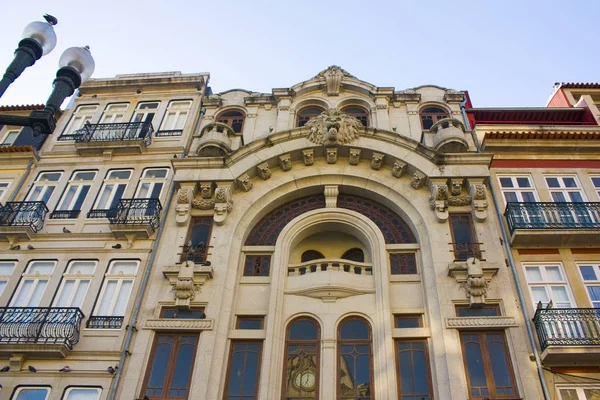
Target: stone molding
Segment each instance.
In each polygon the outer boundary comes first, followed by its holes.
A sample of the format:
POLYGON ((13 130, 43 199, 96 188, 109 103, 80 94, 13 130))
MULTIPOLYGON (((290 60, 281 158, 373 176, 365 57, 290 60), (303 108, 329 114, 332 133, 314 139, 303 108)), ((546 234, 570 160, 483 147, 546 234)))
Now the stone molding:
POLYGON ((144 329, 149 329, 157 331, 164 330, 171 330, 194 331, 213 330, 214 321, 211 319, 175 319, 157 318, 155 319, 147 319, 143 328, 144 329))
POLYGON ((446 318, 446 328, 451 329, 469 329, 502 328, 517 327, 518 325, 513 317, 500 316, 496 317, 454 317, 446 318))

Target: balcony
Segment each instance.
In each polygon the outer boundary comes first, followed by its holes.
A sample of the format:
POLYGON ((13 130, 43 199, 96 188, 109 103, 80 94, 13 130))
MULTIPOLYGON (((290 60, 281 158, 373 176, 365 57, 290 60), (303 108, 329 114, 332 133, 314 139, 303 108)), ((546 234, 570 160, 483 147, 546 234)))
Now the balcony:
POLYGON ((565 309, 548 309, 538 308, 533 319, 542 352, 541 358, 544 364, 549 366, 576 365, 600 365, 600 309, 593 308, 565 309))
POLYGON ((451 242, 453 243, 448 243, 453 246, 453 251, 455 259, 454 261, 465 261, 471 258, 475 258, 483 261, 482 254, 483 250, 481 248, 482 243, 451 242))
POLYGON ((162 208, 159 199, 155 198, 149 199, 121 199, 116 209, 111 209, 106 214, 110 223, 110 228, 117 239, 146 239, 152 236, 158 227, 162 208))
POLYGON ((319 259, 297 264, 288 265, 288 274, 286 289, 287 294, 301 295, 314 298, 319 298, 326 302, 334 302, 339 298, 358 295, 374 293, 375 289, 372 264, 342 259, 319 259))
POLYGON ((39 357, 65 357, 79 341, 80 325, 84 316, 79 308, 50 308, 30 307, 26 308, 10 307, 0 307, 0 355, 9 356, 15 353, 24 353, 39 357))
POLYGON ((106 151, 122 154, 138 154, 144 151, 147 146, 150 145, 153 131, 153 127, 151 123, 147 122, 131 122, 127 123, 114 123, 92 124, 87 123, 80 129, 68 137, 75 140, 75 145, 80 155, 95 155, 102 154, 106 151))
POLYGON ((9 238, 16 239, 30 240, 34 234, 43 228, 44 220, 48 210, 44 202, 36 201, 31 202, 25 201, 23 202, 9 202, 0 208, 0 238, 11 241, 9 238))
POLYGON ((124 318, 123 316, 92 316, 87 320, 86 328, 93 329, 120 329, 122 325, 124 318))
POLYGON ((557 203, 549 202, 545 203, 537 202, 520 203, 512 202, 507 205, 505 213, 511 237, 511 245, 520 245, 569 246, 579 246, 596 245, 600 239, 600 203, 557 203))

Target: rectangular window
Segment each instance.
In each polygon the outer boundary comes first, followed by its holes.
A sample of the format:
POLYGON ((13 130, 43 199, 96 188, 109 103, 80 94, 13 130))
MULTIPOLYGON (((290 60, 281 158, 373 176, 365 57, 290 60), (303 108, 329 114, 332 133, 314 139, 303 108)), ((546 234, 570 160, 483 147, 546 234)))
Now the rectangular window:
POLYGON ((430 381, 429 360, 427 349, 427 345, 425 340, 398 340, 396 343, 398 374, 399 398, 408 400, 417 399, 427 400, 432 399, 432 394, 430 381))
POLYGON ((54 307, 77 307, 81 309, 91 281, 93 279, 97 261, 86 261, 78 260, 70 262, 65 272, 57 295, 54 302, 54 307))
POLYGON ((39 174, 33 186, 30 190, 28 195, 25 201, 42 201, 47 205, 62 175, 62 172, 44 172, 39 174))
POLYGON ((156 136, 176 136, 181 135, 192 103, 191 101, 171 101, 169 104, 159 130, 156 136))
POLYGON ((520 176, 499 176, 498 178, 505 203, 514 202, 537 202, 537 195, 530 176, 526 175, 520 176))
POLYGON ((113 104, 107 105, 101 118, 99 123, 120 123, 124 121, 124 117, 127 110, 129 106, 129 103, 121 103, 119 104, 113 104))
POLYGON ((460 333, 461 342, 469 390, 469 399, 508 398, 518 398, 516 386, 504 333, 500 331, 494 332, 475 332, 465 331, 460 333))
POLYGON ((390 253, 390 259, 391 275, 400 275, 417 274, 417 268, 416 257, 414 253, 390 253))
POLYGON ((199 218, 193 218, 186 241, 186 245, 182 247, 181 257, 180 262, 191 261, 195 263, 203 263, 207 261, 208 251, 212 229, 213 217, 203 217, 199 218))
POLYGON ((20 282, 12 298, 10 305, 12 307, 39 307, 40 303, 57 262, 53 261, 31 261, 23 274, 20 282))
POLYGON ((586 263, 584 264, 579 264, 578 266, 588 294, 591 303, 594 308, 600 308, 600 263, 586 263))
POLYGON ((456 261, 464 261, 470 258, 482 259, 482 253, 480 249, 480 243, 477 242, 477 238, 471 215, 469 214, 450 214, 450 224, 453 244, 454 257, 456 261))
POLYGON ((76 131, 84 127, 85 123, 91 123, 92 120, 98 108, 98 105, 79 105, 71 117, 71 118, 58 140, 71 140, 75 139, 77 135, 76 131))
POLYGON ((579 387, 567 388, 561 387, 557 389, 560 396, 559 400, 596 400, 600 399, 600 388, 596 387, 579 387))
POLYGON ((0 261, 0 294, 1 296, 10 279, 17 263, 16 261, 0 261))
POLYGON ((63 397, 63 400, 99 400, 102 392, 102 388, 95 388, 75 387, 67 388, 63 397))
POLYGON ((133 287, 139 264, 139 261, 132 261, 119 260, 112 261, 107 271, 93 315, 88 321, 88 328, 105 329, 120 329, 122 324, 125 313, 133 287))
POLYGON ((143 102, 138 104, 130 121, 136 123, 141 122, 151 123, 159 106, 159 102, 143 102))
POLYGON ((575 176, 545 176, 546 183, 554 202, 584 202, 584 195, 575 176))
POLYGON ((423 326, 422 319, 422 315, 418 314, 398 314, 394 316, 395 328, 419 328, 423 326))
POLYGON ((82 205, 86 198, 90 188, 96 176, 96 171, 75 171, 66 188, 56 210, 51 214, 50 218, 57 219, 62 219, 77 218, 80 213, 82 205))
POLYGON ((96 202, 93 208, 87 215, 88 218, 103 218, 107 217, 108 210, 116 209, 126 189, 133 170, 112 170, 108 172, 99 193, 96 202))
POLYGON ((204 308, 192 308, 188 310, 184 309, 179 309, 171 307, 163 307, 160 314, 160 318, 179 319, 205 319, 204 308))
POLYGON ((545 308, 551 300, 554 308, 572 308, 574 304, 567 280, 562 270, 562 266, 558 264, 544 265, 532 265, 524 264, 525 273, 533 303, 535 308, 540 301, 545 308))
POLYGON ((18 387, 14 393, 12 400, 46 400, 50 394, 51 388, 47 387, 18 387))
POLYGON ((498 305, 491 304, 487 304, 480 307, 471 307, 468 305, 456 305, 456 313, 458 317, 484 317, 499 316, 501 315, 500 310, 498 305))
POLYGON ((8 190, 9 185, 10 187, 10 182, 0 182, 0 202, 4 201, 4 196, 7 194, 8 190))
POLYGON ((243 400, 256 399, 258 395, 258 387, 262 348, 262 343, 258 342, 232 341, 227 373, 224 400, 243 400))
POLYGON ((12 146, 19 135, 21 131, 19 130, 8 130, 2 139, 1 146, 12 146))
POLYGON ((245 330, 259 330, 264 329, 264 316, 237 316, 236 329, 245 330))
POLYGON ((269 276, 270 272, 270 267, 271 255, 253 255, 247 254, 245 260, 244 271, 243 276, 269 276))
POLYGON ((160 198, 161 193, 169 173, 169 169, 165 168, 153 168, 149 169, 145 169, 139 182, 135 198, 140 199, 160 198))
POLYGON ((591 180, 597 192, 598 196, 600 196, 600 177, 596 176, 597 177, 591 177, 591 180))
POLYGON ((147 373, 145 379, 141 397, 147 396, 152 400, 183 399, 188 399, 190 382, 193 371, 194 362, 198 339, 198 334, 180 333, 157 333, 153 346, 147 373))

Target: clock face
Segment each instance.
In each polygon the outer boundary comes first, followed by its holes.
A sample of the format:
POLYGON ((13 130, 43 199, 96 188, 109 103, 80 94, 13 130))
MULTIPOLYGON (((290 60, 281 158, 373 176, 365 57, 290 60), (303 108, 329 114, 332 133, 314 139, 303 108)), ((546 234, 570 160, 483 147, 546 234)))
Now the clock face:
POLYGON ((297 387, 303 390, 310 391, 315 389, 316 378, 313 372, 308 370, 306 370, 298 373, 295 378, 294 382, 297 387))

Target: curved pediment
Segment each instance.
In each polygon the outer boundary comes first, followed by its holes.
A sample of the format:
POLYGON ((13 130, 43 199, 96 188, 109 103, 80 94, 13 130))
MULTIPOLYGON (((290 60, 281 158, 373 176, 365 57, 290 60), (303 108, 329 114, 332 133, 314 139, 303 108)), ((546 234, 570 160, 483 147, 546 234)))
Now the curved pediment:
POLYGON ((365 94, 373 94, 377 92, 377 87, 367 82, 358 79, 339 66, 333 65, 327 68, 312 78, 292 86, 291 90, 298 96, 317 90, 325 90, 326 96, 335 96, 339 95, 342 88, 348 90, 359 92, 365 94))

